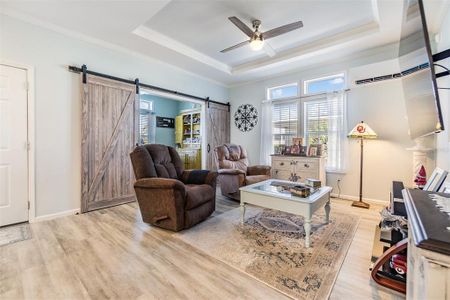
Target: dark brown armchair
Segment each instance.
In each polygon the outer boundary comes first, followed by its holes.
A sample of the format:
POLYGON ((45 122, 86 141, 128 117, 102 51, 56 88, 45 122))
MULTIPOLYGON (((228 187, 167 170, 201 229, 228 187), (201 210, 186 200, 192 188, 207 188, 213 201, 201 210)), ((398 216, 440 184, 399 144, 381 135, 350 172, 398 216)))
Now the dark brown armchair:
POLYGON ((271 178, 271 166, 261 166, 263 165, 248 166, 249 163, 246 150, 239 145, 229 144, 225 144, 215 148, 215 159, 219 175, 218 179, 220 184, 222 194, 227 197, 237 200, 240 199, 239 187, 266 180, 271 178))
POLYGON ((184 170, 182 161, 174 148, 168 146, 156 144, 137 146, 130 155, 136 178, 136 182, 134 186, 143 221, 159 227, 175 231, 189 228, 204 220, 214 212, 215 208, 216 183, 217 173, 204 170, 184 170))

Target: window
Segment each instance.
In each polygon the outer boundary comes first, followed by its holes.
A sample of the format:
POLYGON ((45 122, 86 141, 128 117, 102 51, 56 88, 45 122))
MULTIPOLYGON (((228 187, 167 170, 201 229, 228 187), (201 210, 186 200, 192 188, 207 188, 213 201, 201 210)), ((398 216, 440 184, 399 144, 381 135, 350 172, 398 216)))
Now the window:
POLYGON ((147 144, 155 142, 155 119, 153 113, 153 101, 141 99, 139 105, 140 109, 139 122, 139 135, 140 133, 139 142, 141 144, 147 144))
POLYGON ((272 144, 274 148, 274 153, 281 153, 281 147, 290 144, 291 139, 298 136, 298 122, 297 101, 292 101, 290 102, 286 102, 274 103, 272 107, 272 138, 273 136, 272 144))
POLYGON ((326 98, 318 100, 306 101, 304 104, 304 125, 305 141, 306 145, 313 144, 327 144, 328 140, 328 120, 329 114, 327 102, 326 98))
POLYGON ((288 84, 286 85, 269 88, 267 90, 267 99, 272 100, 285 98, 289 98, 298 96, 298 84, 296 83, 291 83, 293 84, 288 84))
POLYGON ((345 76, 344 73, 340 74, 304 81, 304 94, 312 94, 328 92, 344 90, 345 86, 345 76))
POLYGON ((306 97, 298 97, 298 84, 291 84, 267 89, 268 100, 263 102, 262 113, 262 120, 268 120, 261 126, 262 132, 261 162, 267 163, 272 153, 281 153, 285 146, 292 145, 292 139, 296 137, 304 137, 304 147, 313 144, 326 144, 327 158, 327 171, 344 171, 344 158, 347 139, 346 116, 346 95, 342 92, 345 88, 345 74, 338 74, 330 76, 313 79, 304 82, 305 94, 311 94, 306 97))
POLYGON ((320 98, 304 102, 304 135, 306 145, 315 144, 327 144, 327 171, 335 171, 342 172, 345 168, 345 159, 347 138, 346 137, 347 132, 346 121, 346 102, 344 93, 332 93, 320 98))

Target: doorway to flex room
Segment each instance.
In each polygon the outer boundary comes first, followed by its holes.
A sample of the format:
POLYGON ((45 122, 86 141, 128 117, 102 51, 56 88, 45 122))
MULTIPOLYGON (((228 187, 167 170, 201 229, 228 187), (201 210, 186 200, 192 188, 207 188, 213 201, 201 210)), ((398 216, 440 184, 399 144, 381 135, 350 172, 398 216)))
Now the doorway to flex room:
POLYGON ((206 140, 202 138, 205 131, 205 105, 203 101, 199 101, 191 100, 181 96, 165 95, 161 93, 148 90, 141 90, 139 108, 139 144, 161 144, 173 147, 177 150, 184 164, 184 169, 200 169, 205 168, 206 160, 206 153, 203 151, 206 140))

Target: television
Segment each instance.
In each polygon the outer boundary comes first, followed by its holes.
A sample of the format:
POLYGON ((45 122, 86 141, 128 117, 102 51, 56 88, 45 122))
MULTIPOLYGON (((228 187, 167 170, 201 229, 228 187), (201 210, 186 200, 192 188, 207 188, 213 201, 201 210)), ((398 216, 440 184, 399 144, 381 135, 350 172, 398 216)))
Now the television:
POLYGON ((399 57, 400 73, 395 75, 401 78, 403 89, 407 116, 408 120, 410 137, 414 139, 442 131, 444 127, 434 66, 424 8, 422 0, 412 1, 405 0, 406 9, 405 7, 402 23, 401 34, 399 45, 399 57))

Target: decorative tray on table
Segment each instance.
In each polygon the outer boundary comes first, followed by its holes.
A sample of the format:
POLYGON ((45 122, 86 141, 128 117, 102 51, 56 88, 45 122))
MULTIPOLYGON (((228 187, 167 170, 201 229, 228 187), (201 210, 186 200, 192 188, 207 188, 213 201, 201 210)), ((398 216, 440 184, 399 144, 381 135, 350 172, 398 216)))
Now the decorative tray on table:
POLYGON ((278 181, 273 181, 270 185, 277 187, 278 192, 286 192, 291 194, 291 195, 303 198, 309 197, 312 194, 318 191, 320 187, 313 187, 300 183, 289 183, 278 181))

